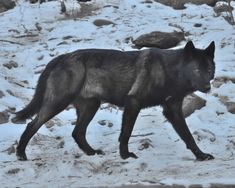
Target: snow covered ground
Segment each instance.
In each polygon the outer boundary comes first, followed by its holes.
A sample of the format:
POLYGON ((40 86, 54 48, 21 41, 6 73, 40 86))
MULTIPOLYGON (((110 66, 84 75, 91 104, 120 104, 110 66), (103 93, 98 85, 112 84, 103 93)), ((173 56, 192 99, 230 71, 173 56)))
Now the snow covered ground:
MULTIPOLYGON (((135 159, 121 160, 118 151, 118 138, 120 130, 122 111, 118 109, 108 108, 105 103, 90 124, 87 135, 89 143, 96 148, 100 148, 105 152, 105 156, 86 156, 77 146, 71 136, 76 117, 74 109, 68 109, 57 116, 46 126, 42 127, 29 144, 26 150, 29 160, 25 162, 17 161, 14 151, 17 141, 25 128, 26 124, 14 124, 10 122, 0 125, 0 177, 1 187, 82 187, 115 186, 135 184, 151 185, 167 184, 165 185, 180 184, 184 185, 201 184, 206 187, 212 183, 235 184, 235 115, 229 112, 220 100, 225 99, 229 102, 235 102, 235 84, 229 80, 235 79, 235 29, 224 20, 223 16, 215 16, 213 8, 206 5, 187 5, 187 9, 178 10, 156 3, 145 3, 141 0, 93 0, 90 6, 94 8, 90 15, 76 19, 73 16, 69 18, 60 13, 60 5, 57 1, 40 4, 30 4, 20 0, 15 8, 6 12, 0 13, 0 90, 6 95, 0 99, 0 112, 11 109, 21 110, 32 97, 39 74, 50 60, 60 54, 83 48, 102 48, 126 50, 133 50, 131 41, 126 39, 131 37, 135 38, 142 34, 148 33, 152 31, 172 31, 182 29, 188 34, 186 39, 191 40, 200 48, 206 47, 213 39, 216 44, 216 77, 226 77, 228 81, 217 88, 213 87, 210 94, 196 93, 207 100, 206 106, 186 119, 190 129, 201 149, 215 156, 215 160, 202 162, 198 162, 180 139, 171 126, 162 115, 162 109, 158 107, 142 110, 139 116, 129 145, 131 150, 135 152, 139 158, 135 159), (111 21, 116 24, 100 27, 94 26, 93 21, 99 18, 111 21), (8 69, 4 64, 16 62, 19 67, 8 69), (106 119, 106 125, 99 125, 99 122, 106 119), (197 23, 201 23, 202 27, 193 27, 197 23)), ((178 47, 183 47, 186 42, 182 42, 178 47)))

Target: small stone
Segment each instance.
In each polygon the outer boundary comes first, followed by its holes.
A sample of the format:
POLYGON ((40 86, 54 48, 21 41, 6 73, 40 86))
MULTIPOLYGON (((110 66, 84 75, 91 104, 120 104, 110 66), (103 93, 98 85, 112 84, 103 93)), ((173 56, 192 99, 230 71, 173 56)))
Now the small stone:
POLYGON ((38 2, 38 0, 29 0, 31 4, 32 3, 33 4, 38 2))
POLYGON ((205 129, 199 129, 201 130, 197 130, 193 132, 193 134, 196 138, 199 142, 200 141, 206 139, 212 141, 210 142, 214 142, 216 141, 216 137, 214 133, 209 130, 205 129))
POLYGON ((75 37, 69 35, 64 37, 63 36, 63 40, 68 40, 75 37))
POLYGON ((70 44, 66 41, 64 41, 59 43, 58 42, 57 46, 63 45, 67 45, 70 44))
POLYGON ((64 148, 64 145, 65 143, 63 139, 57 146, 58 149, 63 148, 64 148))
POLYGON ((81 42, 83 40, 81 39, 72 39, 72 42, 77 43, 81 42))
POLYGON ((92 23, 98 27, 100 27, 108 25, 116 25, 111 21, 103 19, 97 19, 92 23))
POLYGON ((140 142, 141 145, 140 145, 138 149, 141 150, 147 149, 151 147, 153 148, 152 141, 149 139, 142 139, 140 142))
POLYGON ((190 185, 189 188, 203 188, 203 186, 198 184, 192 184, 194 185, 190 185))
POLYGON ((226 83, 230 81, 233 83, 235 83, 235 78, 231 77, 218 77, 214 78, 214 79, 212 83, 213 87, 218 88, 225 83, 226 83))
POLYGON ((37 71, 35 71, 34 74, 40 74, 45 70, 43 69, 37 71))
POLYGON ((15 149, 14 145, 12 145, 3 152, 7 152, 8 155, 10 155, 14 153, 15 153, 15 149))
POLYGON ((113 127, 113 123, 107 120, 102 120, 98 121, 99 124, 103 126, 112 127, 113 127))
POLYGON ((3 64, 3 66, 9 69, 16 68, 18 67, 18 65, 15 61, 11 61, 8 63, 3 64))
POLYGON ((235 114, 235 102, 226 102, 225 105, 227 109, 230 113, 235 114))
POLYGON ((49 128, 48 129, 53 127, 56 123, 52 120, 48 120, 50 121, 46 122, 45 126, 47 127, 45 128, 49 128))
POLYGON ((153 3, 152 0, 146 0, 141 3, 152 4, 153 3))
POLYGON ((3 98, 5 96, 4 92, 0 90, 0 98, 3 98))
POLYGON ((196 23, 195 22, 194 27, 201 27, 203 25, 200 23, 196 23))
POLYGON ((77 153, 73 156, 77 159, 81 157, 81 156, 82 155, 77 153))
POLYGON ((16 174, 21 170, 18 168, 13 168, 15 169, 8 170, 7 173, 8 174, 16 174))
POLYGON ((148 166, 148 164, 143 162, 143 163, 140 164, 140 168, 139 168, 142 173, 148 166))
POLYGON ((56 125, 58 126, 62 126, 62 124, 58 118, 54 118, 52 119, 47 122, 46 122, 45 126, 49 129, 56 125))
POLYGON ((9 95, 16 97, 15 95, 12 91, 8 89, 9 90, 6 90, 9 95))
POLYGON ((108 8, 111 7, 117 9, 119 9, 119 6, 111 5, 105 5, 104 8, 108 8))
POLYGON ((213 87, 218 88, 225 83, 224 80, 218 79, 214 79, 212 83, 213 87))
POLYGON ((44 55, 42 55, 37 58, 40 62, 44 57, 44 55))
POLYGON ((42 29, 41 25, 37 22, 36 22, 35 26, 39 32, 42 30, 42 29))
POLYGON ((9 122, 9 118, 10 116, 8 112, 4 111, 2 112, 0 112, 0 124, 8 123, 9 122))

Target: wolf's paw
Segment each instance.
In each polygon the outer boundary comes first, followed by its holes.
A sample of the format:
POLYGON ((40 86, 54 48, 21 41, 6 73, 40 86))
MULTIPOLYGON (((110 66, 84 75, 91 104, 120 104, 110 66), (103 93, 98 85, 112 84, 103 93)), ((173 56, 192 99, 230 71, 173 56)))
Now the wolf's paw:
POLYGON ((204 153, 203 153, 199 155, 198 154, 197 159, 198 161, 202 161, 213 160, 214 158, 212 155, 204 153))
POLYGON ((132 158, 138 159, 137 158, 139 157, 137 155, 132 152, 124 152, 126 153, 123 152, 121 153, 120 154, 122 159, 126 159, 131 157, 132 158))
POLYGON ((102 150, 98 149, 99 150, 94 150, 86 151, 86 154, 90 156, 97 154, 98 155, 105 155, 105 154, 102 150))
POLYGON ((16 155, 18 160, 22 161, 26 161, 27 159, 26 153, 24 152, 19 152, 17 149, 16 155))

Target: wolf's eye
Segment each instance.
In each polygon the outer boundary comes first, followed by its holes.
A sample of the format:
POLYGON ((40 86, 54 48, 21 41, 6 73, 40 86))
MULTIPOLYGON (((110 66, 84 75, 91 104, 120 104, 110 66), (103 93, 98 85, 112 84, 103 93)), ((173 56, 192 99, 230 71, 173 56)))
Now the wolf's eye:
POLYGON ((196 76, 200 76, 200 69, 194 69, 194 71, 193 71, 196 76))

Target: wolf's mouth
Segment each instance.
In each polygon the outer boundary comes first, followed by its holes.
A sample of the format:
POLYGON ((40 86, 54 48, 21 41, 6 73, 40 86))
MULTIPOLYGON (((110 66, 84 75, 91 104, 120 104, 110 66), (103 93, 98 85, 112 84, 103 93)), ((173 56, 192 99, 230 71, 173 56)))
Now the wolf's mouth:
POLYGON ((198 90, 202 92, 204 93, 208 93, 211 89, 211 85, 209 84, 206 85, 202 88, 198 90))

